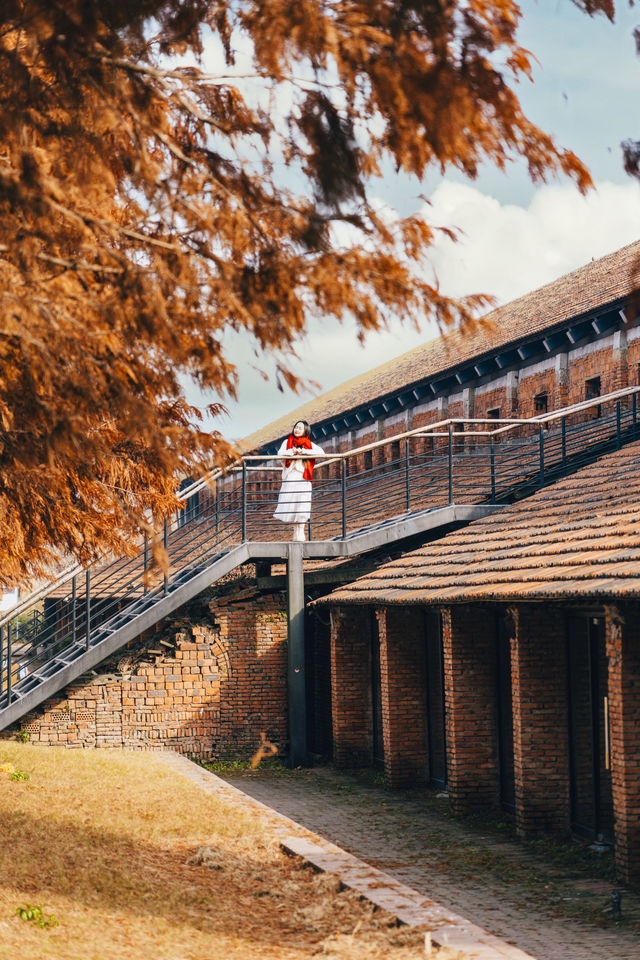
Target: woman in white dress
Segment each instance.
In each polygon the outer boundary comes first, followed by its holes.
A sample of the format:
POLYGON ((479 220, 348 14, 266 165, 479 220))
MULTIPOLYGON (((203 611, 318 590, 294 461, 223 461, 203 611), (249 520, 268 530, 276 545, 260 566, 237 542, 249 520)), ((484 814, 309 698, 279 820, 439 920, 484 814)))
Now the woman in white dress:
POLYGON ((282 484, 274 517, 283 522, 293 524, 293 541, 302 541, 306 540, 305 527, 310 517, 313 468, 316 460, 309 458, 325 453, 320 447, 311 441, 309 423, 301 420, 295 423, 290 435, 281 444, 277 456, 283 460, 282 484))

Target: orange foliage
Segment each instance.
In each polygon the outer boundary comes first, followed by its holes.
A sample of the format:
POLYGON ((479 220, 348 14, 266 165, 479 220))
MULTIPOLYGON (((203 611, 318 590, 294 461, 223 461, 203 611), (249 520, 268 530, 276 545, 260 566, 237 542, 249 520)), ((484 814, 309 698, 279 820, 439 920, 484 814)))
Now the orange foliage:
POLYGON ((484 159, 503 167, 511 157, 524 158, 535 181, 562 170, 585 189, 590 181, 584 166, 524 117, 512 85, 530 73, 531 56, 516 43, 519 8, 512 0, 235 0, 58 0, 4 0, 0 32, 0 572, 5 583, 39 574, 63 554, 85 561, 128 545, 175 506, 176 477, 228 459, 231 449, 222 437, 199 430, 178 378, 187 374, 222 399, 236 391, 236 372, 225 356, 221 338, 228 326, 243 332, 261 351, 285 353, 303 333, 308 315, 355 316, 362 330, 374 329, 392 315, 421 321, 434 314, 442 325, 468 320, 484 297, 451 302, 423 278, 433 230, 416 218, 390 223, 377 215, 367 199, 371 181, 386 163, 421 178, 429 167, 458 168, 473 177, 484 159), (264 93, 249 99, 246 79, 235 76, 233 49, 240 40, 251 52, 251 79, 264 93), (200 64, 205 42, 217 42, 221 51, 215 76, 180 59, 200 64), (352 243, 340 249, 332 231, 336 223, 348 224, 352 243))

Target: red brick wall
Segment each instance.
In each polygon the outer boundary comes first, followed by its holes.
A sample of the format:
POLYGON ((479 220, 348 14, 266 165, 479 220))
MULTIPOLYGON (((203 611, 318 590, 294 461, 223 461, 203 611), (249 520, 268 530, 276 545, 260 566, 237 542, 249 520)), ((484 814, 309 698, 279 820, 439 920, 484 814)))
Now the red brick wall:
POLYGON ((185 754, 226 757, 253 753, 263 729, 269 738, 285 748, 287 739, 286 654, 287 626, 282 595, 260 596, 251 595, 235 602, 231 599, 211 601, 211 615, 197 622, 175 617, 158 626, 157 631, 130 645, 101 665, 99 675, 85 675, 23 719, 22 724, 34 742, 75 747, 125 747, 131 749, 172 749, 185 754))
POLYGON ((524 835, 545 831, 568 833, 570 824, 568 734, 566 644, 563 613, 545 604, 537 603, 519 606, 511 610, 511 664, 516 822, 518 833, 524 835))
POLYGON ((370 650, 371 636, 371 609, 365 606, 354 605, 331 609, 331 664, 333 743, 333 760, 341 768, 370 765, 373 760, 370 650))
POLYGON ((383 734, 386 780, 391 787, 399 787, 426 780, 425 686, 423 662, 424 626, 422 609, 417 607, 389 607, 378 611, 383 734))
POLYGON ((601 393, 604 394, 614 389, 613 383, 614 379, 611 346, 591 352, 585 356, 577 357, 569 355, 568 380, 569 378, 567 404, 581 403, 585 398, 585 381, 599 376, 601 380, 601 393))
POLYGON ((475 808, 495 805, 498 801, 498 780, 496 746, 497 738, 495 705, 496 699, 494 661, 495 616, 486 607, 465 606, 444 608, 442 621, 445 688, 448 784, 453 811, 459 815, 475 808))
POLYGON ((608 686, 612 785, 615 825, 616 865, 620 878, 627 883, 640 882, 640 606, 631 604, 620 604, 619 608, 613 607, 608 608, 606 620, 606 638, 608 661, 608 686))
POLYGON ((486 417, 488 410, 499 408, 500 412, 499 416, 501 419, 513 416, 512 404, 508 399, 506 387, 504 384, 503 386, 481 392, 476 392, 475 405, 475 418, 482 419, 486 417))
POLYGON ((548 413, 555 409, 556 394, 554 370, 547 369, 528 376, 524 371, 519 379, 517 416, 525 418, 536 416, 535 405, 535 396, 546 392, 548 399, 548 413))

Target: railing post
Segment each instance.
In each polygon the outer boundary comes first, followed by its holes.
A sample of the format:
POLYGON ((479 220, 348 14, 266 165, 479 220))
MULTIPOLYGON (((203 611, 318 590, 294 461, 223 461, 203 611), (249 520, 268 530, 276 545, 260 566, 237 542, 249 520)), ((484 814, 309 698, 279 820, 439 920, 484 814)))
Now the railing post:
POLYGON ((91 615, 90 581, 90 570, 87 568, 85 575, 85 590, 86 612, 85 648, 88 651, 90 647, 91 615))
POLYGON ((2 698, 4 686, 4 627, 0 625, 0 703, 2 698))
POLYGON ((247 503, 247 473, 246 462, 243 460, 242 467, 242 494, 241 517, 241 539, 243 543, 246 541, 246 531, 247 527, 246 523, 247 503))
POLYGON ((346 538, 346 532, 347 528, 346 519, 346 461, 344 456, 341 461, 341 485, 342 517, 342 539, 346 538))
POLYGON ((216 479, 215 492, 215 532, 217 537, 219 533, 219 502, 220 498, 219 487, 219 481, 220 480, 216 479))
POLYGON ((148 572, 148 537, 146 533, 144 537, 143 554, 143 593, 147 594, 148 590, 147 574, 148 572))
POLYGON ((544 431, 543 426, 541 423, 539 426, 539 486, 544 487, 544 431))
POLYGON ((563 471, 566 467, 566 417, 562 417, 561 424, 561 434, 562 456, 562 461, 563 471))
MULTIPOLYGON (((166 516, 164 520, 163 535, 163 543, 166 555, 168 560, 168 550, 169 528, 168 518, 166 516)), ((168 577, 166 572, 163 579, 163 587, 165 596, 168 592, 168 577)))
POLYGON ((619 399, 616 403, 616 444, 618 451, 621 447, 621 405, 619 399))
POLYGON ((406 511, 410 513, 411 503, 410 474, 410 438, 405 438, 405 483, 406 505, 406 511))
POLYGON ((449 500, 449 504, 453 504, 453 429, 452 424, 449 424, 448 431, 448 480, 449 500))
POLYGON ((633 424, 633 434, 635 439, 637 435, 636 426, 637 428, 637 394, 634 392, 632 400, 633 424))
POLYGON ((72 579, 72 614, 71 618, 72 632, 72 644, 75 644, 76 640, 77 626, 77 589, 76 576, 74 575, 72 579))
POLYGON ((496 504, 496 494, 495 471, 495 461, 494 438, 491 434, 490 441, 490 464, 491 486, 491 503, 496 504))
POLYGON ((7 708, 11 703, 11 692, 12 680, 11 676, 12 668, 12 643, 11 624, 10 621, 7 625, 7 654, 6 658, 7 680, 7 685, 6 702, 7 708))

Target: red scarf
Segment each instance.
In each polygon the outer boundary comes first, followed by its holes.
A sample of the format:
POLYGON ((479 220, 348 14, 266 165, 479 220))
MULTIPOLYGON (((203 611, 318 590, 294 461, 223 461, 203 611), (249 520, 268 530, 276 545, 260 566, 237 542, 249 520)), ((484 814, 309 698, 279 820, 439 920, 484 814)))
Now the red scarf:
MULTIPOLYGON (((312 449, 312 444, 308 437, 304 436, 300 437, 295 437, 292 433, 287 440, 287 449, 296 448, 312 449)), ((303 476, 303 480, 312 481, 313 470, 315 463, 314 459, 305 460, 305 466, 303 476)), ((288 468, 292 465, 292 460, 284 460, 285 467, 288 468)))

